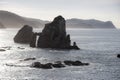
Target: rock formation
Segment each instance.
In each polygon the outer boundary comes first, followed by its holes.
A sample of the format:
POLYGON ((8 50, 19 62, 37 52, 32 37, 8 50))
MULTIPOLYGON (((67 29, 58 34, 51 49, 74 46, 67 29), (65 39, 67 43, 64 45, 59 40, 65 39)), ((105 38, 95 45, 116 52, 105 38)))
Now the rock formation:
POLYGON ((14 38, 14 42, 21 43, 29 43, 30 45, 30 47, 47 48, 60 49, 74 49, 79 50, 79 48, 76 43, 77 42, 73 42, 73 44, 71 47, 71 42, 69 33, 67 36, 66 31, 66 23, 65 19, 61 16, 59 16, 57 17, 53 20, 53 22, 46 24, 44 28, 41 33, 32 32, 33 30, 33 28, 27 25, 26 25, 21 29, 19 31, 15 37, 14 38), (37 41, 37 36, 39 37, 37 41))
POLYGON ((32 33, 33 29, 31 26, 25 25, 24 27, 20 29, 14 38, 14 42, 19 43, 30 43, 33 35, 33 31, 32 33))
POLYGON ((38 42, 37 47, 42 48, 49 48, 64 49, 79 49, 76 44, 75 42, 75 46, 71 46, 71 44, 70 35, 66 35, 66 23, 65 19, 61 16, 56 17, 53 21, 53 22, 46 24, 44 29, 43 29, 41 34, 38 40, 38 42))

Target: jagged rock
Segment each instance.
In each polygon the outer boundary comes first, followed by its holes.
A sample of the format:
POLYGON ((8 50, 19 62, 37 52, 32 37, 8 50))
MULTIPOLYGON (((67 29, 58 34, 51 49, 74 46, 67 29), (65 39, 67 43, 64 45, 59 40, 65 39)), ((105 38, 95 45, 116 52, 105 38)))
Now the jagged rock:
POLYGON ((14 42, 19 43, 30 43, 32 38, 33 32, 32 33, 33 29, 32 27, 28 25, 24 25, 18 32, 14 38, 14 42))
POLYGON ((71 46, 71 44, 70 35, 66 35, 66 23, 65 19, 61 16, 59 16, 57 17, 53 20, 53 22, 46 24, 44 29, 43 29, 41 34, 38 40, 38 42, 37 47, 44 48, 50 48, 65 49, 79 49, 76 44, 76 46, 71 46))
POLYGON ((120 54, 118 54, 117 57, 120 58, 120 54))

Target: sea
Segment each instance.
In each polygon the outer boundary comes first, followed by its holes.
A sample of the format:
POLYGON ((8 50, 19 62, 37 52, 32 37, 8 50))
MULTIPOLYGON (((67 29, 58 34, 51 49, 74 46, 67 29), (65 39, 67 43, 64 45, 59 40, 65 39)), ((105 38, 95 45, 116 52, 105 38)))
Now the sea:
MULTIPOLYGON (((70 34, 71 38, 71 42, 75 41, 80 48, 80 50, 56 50, 47 48, 47 49, 36 48, 32 48, 27 44, 22 44, 14 43, 13 39, 19 29, 0 29, 0 49, 4 49, 6 51, 0 51, 0 80, 120 80, 120 58, 117 58, 117 54, 120 54, 120 29, 87 29, 71 28, 67 28, 67 34, 70 34), (85 66, 67 66, 63 68, 44 69, 36 68, 31 68, 30 65, 34 62, 38 62, 45 63, 59 61, 63 61, 66 60, 74 60, 72 61, 78 60, 85 63, 89 63, 91 65, 85 66), (36 60, 31 60, 25 61, 23 60, 27 58, 36 58, 36 60)), ((41 29, 34 29, 35 32, 40 32, 43 30, 41 29)))

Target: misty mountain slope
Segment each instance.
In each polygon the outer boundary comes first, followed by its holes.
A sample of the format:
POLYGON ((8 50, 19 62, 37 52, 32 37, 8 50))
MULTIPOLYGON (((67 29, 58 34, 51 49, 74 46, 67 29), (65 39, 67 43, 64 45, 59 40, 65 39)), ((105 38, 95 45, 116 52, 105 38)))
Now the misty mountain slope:
POLYGON ((0 21, 5 27, 10 28, 19 28, 23 26, 24 25, 29 25, 36 28, 40 26, 43 26, 43 23, 40 23, 40 20, 30 18, 29 20, 29 18, 25 18, 10 12, 6 11, 4 11, 0 10, 0 21))
POLYGON ((0 28, 5 28, 3 24, 1 22, 0 24, 0 28))
POLYGON ((80 28, 115 28, 115 27, 111 21, 109 21, 105 22, 93 19, 87 20, 85 20, 73 18, 74 19, 67 19, 66 22, 68 24, 65 24, 69 27, 80 28))

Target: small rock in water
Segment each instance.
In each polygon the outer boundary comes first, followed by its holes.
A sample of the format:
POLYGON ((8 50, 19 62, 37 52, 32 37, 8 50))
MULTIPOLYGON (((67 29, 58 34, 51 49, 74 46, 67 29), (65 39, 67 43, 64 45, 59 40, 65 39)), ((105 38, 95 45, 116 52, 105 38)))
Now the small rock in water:
POLYGON ((66 66, 64 65, 63 65, 61 61, 57 61, 53 64, 51 65, 55 68, 61 68, 66 66))
POLYGON ((68 60, 66 60, 64 61, 65 65, 71 66, 73 62, 74 61, 68 60))
POLYGON ((82 66, 89 65, 89 63, 83 63, 80 61, 75 61, 68 60, 64 61, 65 64, 69 66, 82 66))
POLYGON ((52 63, 48 63, 44 64, 41 64, 40 68, 45 69, 52 69, 52 63))
POLYGON ((0 51, 7 51, 4 49, 0 49, 0 51))
POLYGON ((35 62, 33 63, 32 63, 31 67, 40 68, 41 67, 41 63, 39 62, 35 62))
POLYGON ((27 58, 23 60, 19 60, 21 61, 25 61, 34 60, 37 58, 27 58))
POLYGON ((9 50, 13 47, 10 46, 5 46, 7 47, 1 47, 1 48, 9 50))
POLYGON ((75 66, 79 66, 83 64, 81 61, 75 61, 71 63, 73 64, 71 65, 75 66))
POLYGON ((83 63, 80 61, 76 61, 71 64, 74 66, 82 66, 89 65, 89 63, 83 63))
POLYGON ((120 58, 120 54, 118 54, 117 57, 120 58))
POLYGON ((18 47, 18 49, 24 49, 26 48, 18 47))
POLYGON ((41 64, 40 62, 35 62, 33 63, 32 63, 31 67, 37 68, 48 69, 52 69, 52 63, 41 64))

